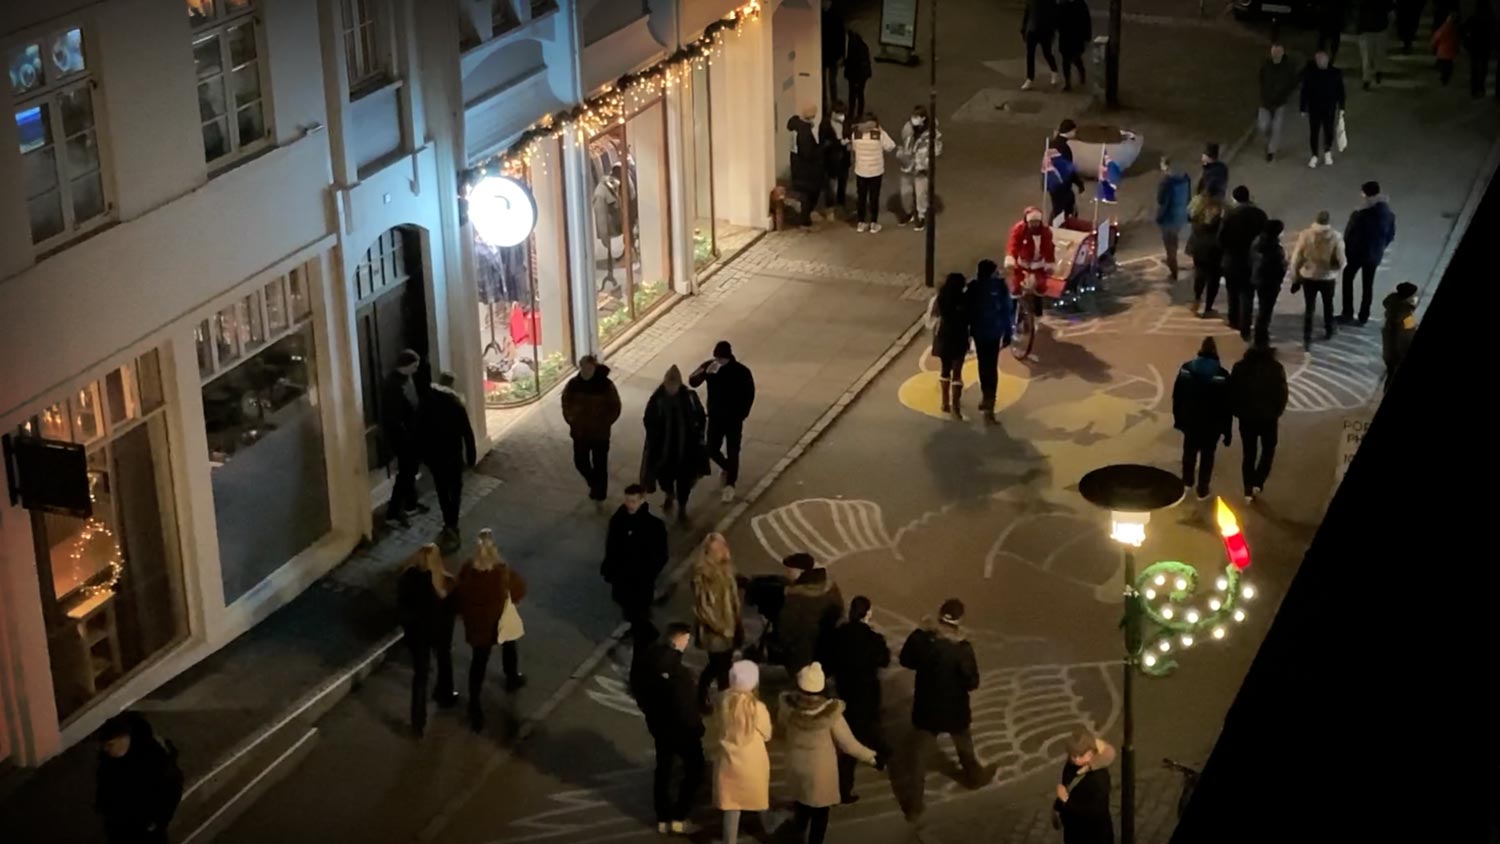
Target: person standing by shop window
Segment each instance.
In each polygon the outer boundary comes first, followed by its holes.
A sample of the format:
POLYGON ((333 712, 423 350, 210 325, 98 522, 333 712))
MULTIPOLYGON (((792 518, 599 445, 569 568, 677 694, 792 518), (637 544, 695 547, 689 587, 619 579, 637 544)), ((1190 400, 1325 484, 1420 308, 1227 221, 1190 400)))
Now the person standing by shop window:
POLYGON ((726 504, 734 500, 739 471, 743 428, 755 400, 755 383, 751 370, 736 359, 730 341, 722 340, 715 345, 712 358, 700 365, 689 377, 688 386, 695 388, 707 382, 707 451, 709 459, 722 469, 724 486, 722 499, 726 504))
POLYGON ((405 641, 412 657, 414 669, 410 710, 412 730, 418 738, 423 735, 427 718, 426 701, 429 671, 433 657, 437 663, 437 683, 432 699, 442 708, 452 707, 458 696, 454 688, 451 641, 455 618, 449 598, 456 581, 447 571, 438 545, 430 543, 423 546, 404 564, 397 582, 398 616, 405 641))
POLYGON ((881 229, 878 219, 882 179, 885 171, 885 155, 896 150, 896 144, 880 126, 874 113, 868 115, 855 129, 848 142, 853 159, 857 191, 857 232, 878 233, 881 229))
POLYGON ((444 525, 437 542, 446 554, 456 552, 460 546, 459 515, 464 470, 477 464, 476 442, 464 399, 453 389, 456 379, 452 372, 442 372, 421 408, 422 439, 425 452, 425 461, 432 473, 444 525))
POLYGON ((127 710, 107 720, 97 734, 100 744, 96 784, 95 808, 102 818, 108 844, 164 844, 168 841, 167 828, 179 804, 183 791, 183 774, 177 762, 177 752, 171 744, 158 741, 145 717, 127 710))
POLYGON ((665 494, 664 511, 678 510, 678 523, 685 525, 688 521, 688 499, 698 479, 709 473, 705 444, 706 413, 696 393, 684 384, 679 368, 673 364, 666 373, 661 384, 649 398, 643 417, 645 435, 640 482, 649 494, 659 486, 665 494))
POLYGON ((579 359, 578 373, 565 385, 561 398, 561 410, 573 443, 574 465, 589 487, 589 497, 601 509, 607 497, 608 477, 608 458, 612 426, 622 413, 622 407, 618 391, 609 377, 611 369, 591 354, 579 359))
POLYGON ((422 452, 419 430, 421 401, 416 376, 421 366, 421 356, 413 349, 404 349, 398 354, 395 366, 383 381, 381 396, 381 433, 389 454, 396 461, 397 471, 386 513, 386 520, 408 526, 411 515, 428 512, 429 508, 418 500, 416 480, 420 467, 422 452))
POLYGON ((507 602, 519 606, 527 593, 527 584, 523 577, 503 560, 494 542, 491 529, 480 530, 474 557, 460 570, 454 600, 464 624, 466 638, 472 650, 468 681, 470 725, 475 732, 483 731, 484 719, 481 697, 489 657, 495 646, 500 644, 506 691, 516 691, 525 686, 526 680, 519 667, 518 647, 515 640, 500 642, 499 627, 507 602))

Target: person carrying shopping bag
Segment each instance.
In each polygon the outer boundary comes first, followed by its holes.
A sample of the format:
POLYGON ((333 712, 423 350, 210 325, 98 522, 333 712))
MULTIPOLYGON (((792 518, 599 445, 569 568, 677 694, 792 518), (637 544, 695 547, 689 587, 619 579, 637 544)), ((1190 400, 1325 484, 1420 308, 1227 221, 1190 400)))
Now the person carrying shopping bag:
POLYGON ((461 568, 454 599, 472 652, 468 681, 470 725, 475 732, 483 731, 484 722, 481 695, 489 657, 496 644, 500 646, 506 691, 515 691, 524 687, 526 680, 519 667, 517 640, 524 634, 517 606, 525 597, 528 587, 521 575, 505 563, 494 542, 492 531, 487 527, 480 531, 474 557, 461 568))

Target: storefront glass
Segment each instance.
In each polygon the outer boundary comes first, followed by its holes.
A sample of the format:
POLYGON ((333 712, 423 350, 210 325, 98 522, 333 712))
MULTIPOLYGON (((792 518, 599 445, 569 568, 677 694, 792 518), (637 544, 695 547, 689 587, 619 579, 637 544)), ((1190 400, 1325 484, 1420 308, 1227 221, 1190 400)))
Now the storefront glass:
POLYGON ((691 84, 684 86, 684 97, 689 99, 693 127, 686 139, 687 154, 692 166, 692 211, 694 270, 701 276, 704 270, 721 260, 730 259, 753 240, 757 232, 751 227, 734 225, 725 217, 719 207, 718 188, 733 181, 723 175, 731 163, 715 155, 715 139, 721 130, 714 119, 719 107, 712 90, 712 68, 706 65, 695 67, 691 75, 691 84))
POLYGON ((555 141, 544 145, 529 166, 519 166, 505 174, 528 185, 537 207, 537 221, 530 237, 519 245, 504 247, 488 244, 479 233, 481 226, 471 226, 478 288, 486 406, 507 407, 531 401, 560 381, 572 368, 572 324, 567 271, 563 177, 559 145, 555 141))
POLYGON ((32 521, 56 703, 60 720, 66 722, 149 660, 186 636, 187 627, 175 514, 173 504, 163 389, 157 354, 153 351, 115 370, 23 424, 17 434, 85 445, 92 514, 85 517, 35 511, 32 521))
POLYGON ((626 120, 593 137, 588 144, 593 255, 600 343, 608 342, 666 298, 670 287, 670 223, 667 182, 669 172, 665 136, 665 106, 659 98, 626 120))
POLYGON ((272 573, 332 530, 310 305, 301 269, 223 308, 197 328, 198 360, 210 362, 202 392, 225 600, 231 604, 272 573), (279 335, 265 333, 266 325, 282 319, 289 324, 279 335), (270 303, 285 304, 273 317, 270 303))

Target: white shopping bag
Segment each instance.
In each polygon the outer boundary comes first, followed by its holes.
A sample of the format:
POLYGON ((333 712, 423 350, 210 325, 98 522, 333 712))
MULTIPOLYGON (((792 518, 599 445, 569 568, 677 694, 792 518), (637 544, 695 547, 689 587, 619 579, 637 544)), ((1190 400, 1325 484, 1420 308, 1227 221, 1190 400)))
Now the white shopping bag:
POLYGON ((1336 122, 1335 133, 1335 142, 1337 150, 1341 153, 1344 152, 1348 144, 1344 112, 1341 110, 1338 114, 1336 122))

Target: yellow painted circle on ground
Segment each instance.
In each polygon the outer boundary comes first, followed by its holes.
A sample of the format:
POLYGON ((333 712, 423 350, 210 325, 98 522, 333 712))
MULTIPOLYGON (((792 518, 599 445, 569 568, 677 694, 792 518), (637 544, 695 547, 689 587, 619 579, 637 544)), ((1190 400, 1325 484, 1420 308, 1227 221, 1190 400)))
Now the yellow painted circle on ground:
MULTIPOLYGON (((949 417, 942 410, 940 374, 930 356, 923 359, 920 372, 904 381, 898 390, 898 399, 907 408, 941 420, 949 417)), ((997 413, 1018 401, 1024 394, 1029 384, 1029 378, 1018 375, 1019 362, 1007 354, 1002 354, 996 408, 997 413), (1013 364, 1007 371, 1007 363, 1013 364)), ((977 414, 979 397, 977 360, 970 356, 965 362, 962 373, 965 388, 960 406, 966 414, 977 414)))

